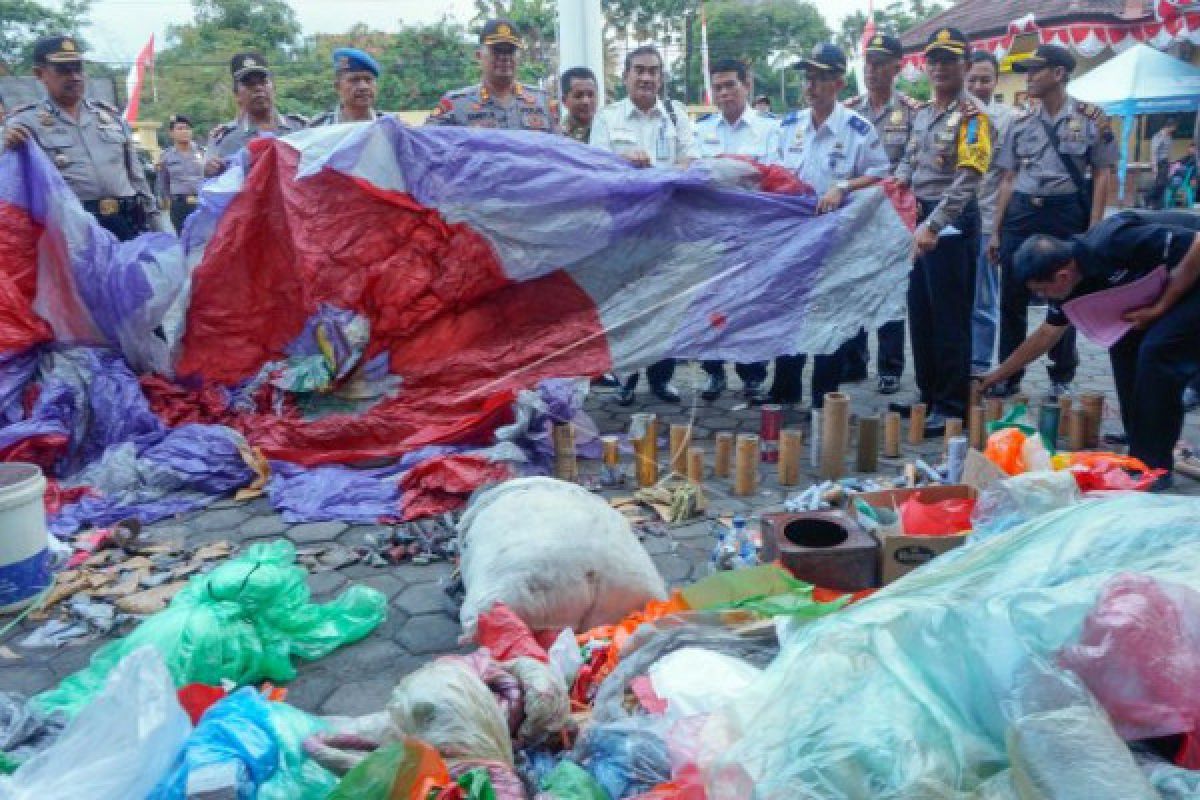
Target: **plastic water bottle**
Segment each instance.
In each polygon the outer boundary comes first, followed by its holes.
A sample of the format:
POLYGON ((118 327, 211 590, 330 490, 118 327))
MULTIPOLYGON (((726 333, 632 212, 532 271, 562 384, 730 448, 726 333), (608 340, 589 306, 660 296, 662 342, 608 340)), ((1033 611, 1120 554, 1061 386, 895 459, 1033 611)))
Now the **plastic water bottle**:
POLYGON ((717 524, 713 526, 716 533, 716 541, 710 553, 709 566, 710 574, 714 574, 722 570, 722 559, 729 541, 728 529, 721 525, 717 524))
POLYGON ((733 543, 736 568, 755 566, 758 560, 756 548, 748 532, 746 520, 742 515, 736 515, 733 520, 733 543))

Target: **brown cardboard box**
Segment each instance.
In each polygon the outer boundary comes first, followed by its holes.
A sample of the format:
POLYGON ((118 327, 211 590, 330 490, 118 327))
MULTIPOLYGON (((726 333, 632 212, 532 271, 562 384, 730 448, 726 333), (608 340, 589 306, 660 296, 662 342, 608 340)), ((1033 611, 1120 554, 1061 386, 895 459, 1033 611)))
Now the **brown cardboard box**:
MULTIPOLYGON (((963 544, 969 532, 955 535, 939 536, 908 535, 905 531, 897 513, 895 524, 883 525, 879 532, 881 565, 880 572, 883 585, 887 585, 938 556, 963 544)), ((912 496, 919 493, 928 500, 935 502, 948 499, 967 498, 977 498, 977 491, 972 487, 963 484, 909 489, 900 489, 861 493, 854 497, 874 507, 889 509, 898 512, 901 505, 912 496)))

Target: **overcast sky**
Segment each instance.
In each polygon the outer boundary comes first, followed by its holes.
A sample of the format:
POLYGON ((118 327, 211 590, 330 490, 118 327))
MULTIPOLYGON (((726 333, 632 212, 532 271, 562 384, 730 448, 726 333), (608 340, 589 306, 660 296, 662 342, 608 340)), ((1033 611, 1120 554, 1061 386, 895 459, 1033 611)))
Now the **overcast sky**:
MULTIPOLYGON (((93 49, 92 56, 98 60, 130 63, 152 33, 162 43, 169 25, 189 22, 192 14, 191 0, 95 0, 92 13, 93 25, 88 37, 93 49)), ((399 22, 432 22, 447 13, 466 23, 474 13, 471 0, 445 0, 441 2, 426 0, 290 0, 290 4, 296 11, 306 34, 343 32, 357 22, 365 22, 378 29, 387 30, 396 28, 399 22)), ((811 0, 823 14, 831 28, 838 29, 842 16, 867 7, 867 0, 811 0)))

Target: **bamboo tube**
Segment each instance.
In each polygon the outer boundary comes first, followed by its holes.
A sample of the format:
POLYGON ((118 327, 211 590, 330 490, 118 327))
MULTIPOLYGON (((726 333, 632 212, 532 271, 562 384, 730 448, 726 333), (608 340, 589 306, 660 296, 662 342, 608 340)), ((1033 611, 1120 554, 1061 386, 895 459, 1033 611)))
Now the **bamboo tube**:
POLYGON ((672 424, 669 429, 669 440, 671 472, 683 476, 687 474, 688 464, 688 451, 691 439, 691 426, 672 424))
POLYGON ((1067 394, 1063 394, 1059 399, 1060 415, 1060 424, 1065 426, 1069 419, 1069 416, 1073 407, 1073 399, 1071 395, 1067 394))
POLYGON ((704 479, 704 452, 700 448, 694 447, 689 447, 687 454, 687 476, 689 481, 698 485, 702 483, 704 479))
POLYGON ((826 480, 835 480, 845 475, 846 465, 846 455, 849 437, 849 396, 840 392, 826 393, 823 411, 823 438, 820 451, 820 476, 826 480))
POLYGON ((1073 408, 1070 414, 1068 422, 1068 446, 1071 451, 1078 451, 1086 449, 1088 426, 1087 412, 1082 408, 1073 408))
POLYGON ((888 458, 899 458, 901 453, 901 415, 896 412, 888 412, 884 420, 884 456, 888 458))
POLYGON ((1090 448, 1098 448, 1100 441, 1100 429, 1103 417, 1105 398, 1103 393, 1093 392, 1080 394, 1080 404, 1087 415, 1086 446, 1090 448))
POLYGON ((632 415, 630 437, 633 443, 636 462, 636 476, 639 487, 644 488, 655 485, 658 480, 658 470, 657 421, 655 415, 650 413, 632 415))
POLYGON ((729 478, 732 470, 734 443, 734 434, 729 432, 720 432, 715 435, 714 475, 719 478, 729 478))
POLYGON ((736 496, 751 496, 757 491, 758 479, 758 466, 760 458, 760 436, 753 434, 741 434, 737 436, 735 451, 735 471, 734 492, 736 496))
POLYGON ((982 383, 978 380, 973 380, 970 382, 969 399, 969 408, 983 404, 982 383))
POLYGON ((927 408, 925 404, 921 403, 917 403, 911 407, 908 440, 910 445, 921 445, 924 441, 924 432, 927 408))
POLYGON ((576 481, 578 477, 578 467, 576 455, 574 428, 570 423, 559 423, 553 425, 552 435, 555 458, 555 478, 566 481, 576 481))
POLYGON ((781 486, 794 486, 800 483, 801 470, 800 466, 803 449, 803 433, 801 429, 793 428, 782 429, 780 435, 778 473, 778 479, 781 486))
POLYGON ((860 418, 858 425, 858 435, 856 469, 858 473, 875 473, 878 469, 879 440, 881 421, 879 416, 860 418))
POLYGON ((1000 420, 1004 414, 1004 399, 997 397, 988 397, 985 402, 986 414, 985 418, 986 422, 994 422, 1000 420))
POLYGON ((972 406, 969 412, 969 426, 968 437, 970 446, 980 451, 984 450, 986 443, 985 410, 983 405, 976 404, 972 406))
POLYGON ((959 418, 947 418, 944 436, 944 455, 948 455, 951 440, 962 435, 963 431, 963 420, 959 418))
POLYGON ((615 467, 619 466, 620 459, 619 448, 619 440, 617 436, 613 435, 606 435, 601 437, 603 452, 603 465, 610 467, 615 467))

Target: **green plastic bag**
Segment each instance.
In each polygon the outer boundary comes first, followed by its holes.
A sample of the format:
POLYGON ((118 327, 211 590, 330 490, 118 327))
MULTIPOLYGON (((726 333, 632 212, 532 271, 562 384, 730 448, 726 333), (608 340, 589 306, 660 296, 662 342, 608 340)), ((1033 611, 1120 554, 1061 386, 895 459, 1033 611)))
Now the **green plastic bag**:
POLYGON ((488 772, 486 768, 476 768, 460 775, 456 780, 457 785, 466 793, 467 800, 498 800, 488 772))
POLYGON ((610 795, 585 769, 570 761, 562 761, 540 781, 540 790, 556 800, 612 800, 610 795))
POLYGON ((400 766, 409 753, 404 742, 393 742, 377 749, 345 775, 328 796, 328 800, 388 800, 400 766))
POLYGON ((848 602, 847 597, 831 603, 820 603, 812 599, 813 585, 795 579, 785 570, 775 565, 763 565, 757 567, 717 573, 682 589, 683 596, 691 608, 698 611, 743 611, 765 617, 786 615, 807 618, 815 618, 838 610, 848 602))
POLYGON ((128 636, 105 645, 94 654, 88 667, 64 679, 58 687, 32 699, 43 712, 62 710, 73 716, 102 688, 109 673, 124 657, 141 646, 150 645, 159 651, 177 687, 196 682, 215 686, 228 679, 240 686, 266 680, 285 683, 297 675, 291 659, 316 660, 345 644, 360 640, 385 619, 387 602, 383 594, 368 587, 352 586, 327 605, 311 604, 305 569, 295 564, 295 547, 285 539, 250 547, 243 554, 204 575, 193 577, 166 609, 146 619, 128 636))
POLYGON ((337 783, 336 776, 322 767, 308 756, 303 747, 304 740, 327 729, 328 725, 321 719, 282 702, 268 703, 270 721, 279 745, 280 763, 279 769, 272 778, 259 789, 256 800, 324 800, 337 783))

